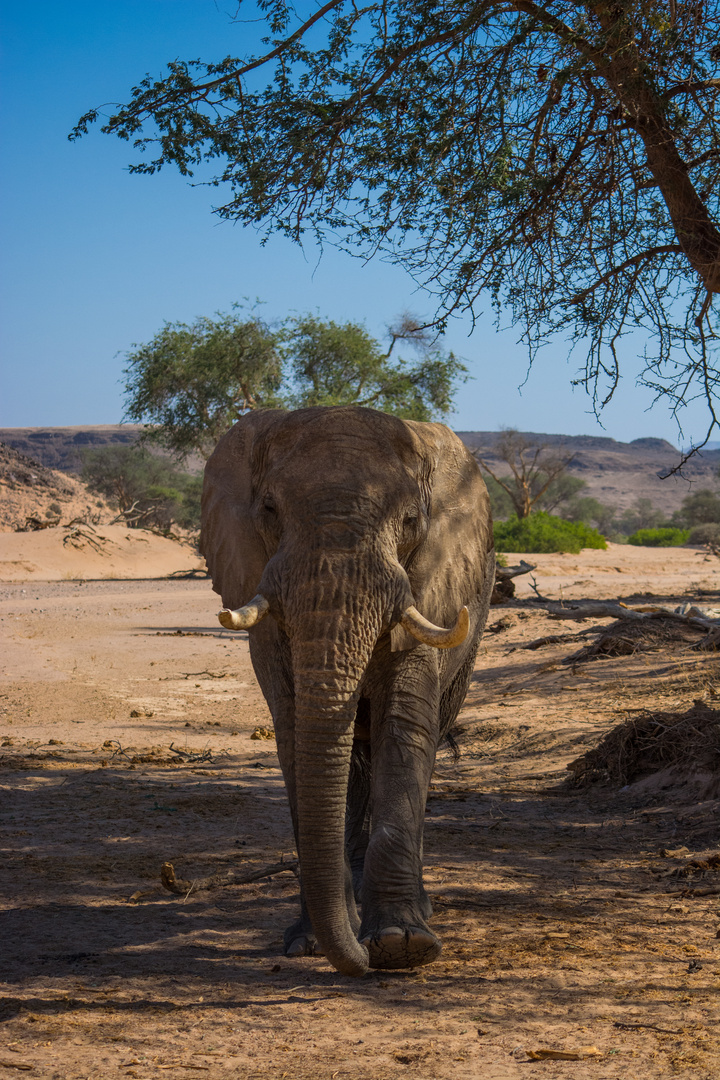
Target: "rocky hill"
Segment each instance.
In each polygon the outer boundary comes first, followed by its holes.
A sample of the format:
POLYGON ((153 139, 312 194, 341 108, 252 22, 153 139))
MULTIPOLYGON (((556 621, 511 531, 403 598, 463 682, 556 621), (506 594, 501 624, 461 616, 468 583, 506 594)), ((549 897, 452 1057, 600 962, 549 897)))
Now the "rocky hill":
POLYGON ((130 445, 137 440, 142 430, 142 425, 98 425, 85 427, 45 427, 0 429, 0 441, 38 462, 47 468, 78 474, 82 468, 81 449, 94 448, 112 444, 130 445))
MULTIPOLYGON (((684 497, 702 487, 717 488, 717 471, 720 467, 720 450, 706 450, 694 456, 683 468, 683 476, 660 477, 678 464, 680 457, 678 449, 665 440, 657 438, 642 438, 626 443, 605 437, 587 436, 567 436, 529 432, 522 434, 535 445, 544 445, 564 454, 573 455, 568 472, 583 479, 587 486, 583 493, 621 511, 630 508, 638 497, 648 498, 669 516, 678 509, 684 497)), ((479 452, 495 470, 495 464, 501 473, 509 471, 499 460, 495 451, 500 432, 458 432, 459 436, 470 448, 479 452)))
POLYGON ((90 523, 111 518, 116 512, 105 499, 89 491, 81 481, 71 475, 48 468, 7 444, 0 442, 0 532, 44 528, 48 526, 78 520, 90 523))
MULTIPOLYGON (((83 467, 82 453, 83 449, 94 449, 109 445, 130 445, 137 441, 144 430, 143 425, 122 424, 118 425, 100 425, 77 427, 0 428, 0 441, 38 461, 46 467, 78 475, 83 467)), ((190 472, 201 472, 205 462, 198 456, 191 454, 182 466, 190 472)), ((164 451, 152 448, 152 452, 164 455, 164 451)))

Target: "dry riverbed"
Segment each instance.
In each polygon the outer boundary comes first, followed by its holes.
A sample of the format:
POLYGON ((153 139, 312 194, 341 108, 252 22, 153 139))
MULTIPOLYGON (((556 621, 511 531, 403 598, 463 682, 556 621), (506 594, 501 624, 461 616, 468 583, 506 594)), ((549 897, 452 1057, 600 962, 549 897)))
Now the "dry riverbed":
MULTIPOLYGON (((294 918, 298 882, 290 870, 250 884, 175 896, 156 887, 165 860, 189 881, 224 869, 256 869, 294 858, 292 832, 272 740, 251 737, 270 720, 250 667, 246 635, 223 632, 214 619, 218 604, 207 581, 34 581, 0 584, 2 640, 0 703, 0 1073, 63 1079, 176 1076, 382 1080, 406 1077, 500 1080, 529 1077, 717 1080, 720 1054, 720 877, 711 857, 720 850, 717 792, 652 784, 571 787, 567 767, 617 725, 643 709, 685 713, 697 699, 711 704, 720 692, 720 661, 679 636, 627 655, 564 664, 584 643, 571 636, 590 624, 555 620, 532 604, 530 578, 521 578, 518 600, 494 609, 463 714, 457 762, 446 748, 439 756, 426 816, 426 877, 444 950, 439 962, 415 972, 375 972, 357 981, 340 976, 322 959, 288 960, 281 955, 281 930, 294 918), (564 639, 528 650, 526 644, 550 634, 564 639), (704 859, 710 870, 689 871, 689 862, 704 859)), ((687 550, 656 552, 614 547, 607 553, 539 557, 533 584, 542 595, 684 602, 719 603, 720 562, 687 550)))

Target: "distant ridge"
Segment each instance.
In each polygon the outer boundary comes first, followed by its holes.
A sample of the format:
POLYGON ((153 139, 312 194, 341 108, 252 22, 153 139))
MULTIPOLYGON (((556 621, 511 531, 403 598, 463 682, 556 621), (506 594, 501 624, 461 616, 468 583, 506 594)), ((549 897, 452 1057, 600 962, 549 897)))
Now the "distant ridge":
MULTIPOLYGON (((675 477, 662 481, 657 474, 667 471, 679 462, 679 450, 665 439, 648 437, 622 442, 609 437, 590 435, 569 436, 560 434, 523 432, 530 442, 563 450, 574 457, 568 471, 586 481, 585 493, 621 510, 629 508, 638 497, 650 498, 656 506, 669 514, 679 507, 684 496, 694 489, 717 486, 716 474, 720 465, 720 449, 706 449, 692 458, 683 470, 684 478, 675 477)), ((115 444, 133 444, 144 430, 141 425, 124 424, 63 427, 11 428, 0 429, 0 441, 38 461, 46 467, 76 474, 82 469, 81 449, 86 448, 115 444)), ((490 461, 499 464, 495 451, 501 432, 459 431, 458 435, 471 449, 478 450, 490 461)), ((197 458, 186 466, 198 472, 203 464, 197 458)))
MULTIPOLYGON (((620 450, 627 447, 660 451, 678 456, 678 449, 665 439, 650 437, 642 437, 625 444, 608 436, 579 435, 575 436, 530 432, 518 432, 535 445, 546 445, 556 447, 567 446, 569 450, 578 449, 620 450)), ((496 445, 503 432, 456 431, 458 435, 468 446, 475 445, 489 447, 496 445)))
POLYGON ((81 449, 88 447, 98 447, 114 444, 131 444, 137 440, 143 430, 143 425, 95 425, 97 426, 17 428, 0 429, 0 441, 39 462, 45 467, 71 473, 79 473, 82 468, 81 449))
MULTIPOLYGON (((583 493, 621 511, 630 508, 637 498, 650 498, 654 505, 669 515, 680 507, 683 498, 692 491, 704 487, 717 488, 717 474, 720 465, 720 449, 706 449, 694 456, 683 468, 683 477, 670 477, 663 481, 659 475, 667 472, 680 462, 680 451, 664 438, 642 437, 627 443, 603 436, 569 436, 554 434, 523 432, 528 441, 574 455, 567 472, 583 479, 587 486, 583 493)), ((496 446, 502 432, 458 431, 458 435, 466 445, 486 459, 493 469, 508 470, 496 456, 496 446)))

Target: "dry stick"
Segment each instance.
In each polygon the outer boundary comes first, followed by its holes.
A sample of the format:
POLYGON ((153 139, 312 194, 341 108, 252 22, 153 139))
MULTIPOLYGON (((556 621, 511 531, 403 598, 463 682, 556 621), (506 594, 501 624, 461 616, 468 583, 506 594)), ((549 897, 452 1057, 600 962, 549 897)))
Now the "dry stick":
POLYGON ((173 863, 167 862, 162 864, 160 873, 162 885, 169 891, 177 895, 187 896, 194 892, 213 889, 219 887, 245 884, 278 874, 284 871, 290 871, 298 877, 298 860, 291 860, 270 865, 262 869, 243 874, 233 870, 228 871, 205 878, 188 881, 176 877, 173 863))
POLYGON ((529 583, 531 589, 535 594, 538 601, 541 605, 546 605, 554 603, 554 602, 545 597, 540 594, 537 583, 536 578, 532 577, 529 583))
POLYGON ((198 677, 204 675, 206 675, 211 678, 220 679, 224 678, 231 674, 231 672, 214 673, 207 669, 197 672, 180 672, 184 677, 186 679, 193 677, 198 677))
POLYGON ((648 1023, 628 1023, 617 1021, 612 1025, 619 1029, 633 1030, 642 1029, 648 1029, 667 1034, 682 1034, 682 1030, 672 1029, 667 1029, 648 1023))

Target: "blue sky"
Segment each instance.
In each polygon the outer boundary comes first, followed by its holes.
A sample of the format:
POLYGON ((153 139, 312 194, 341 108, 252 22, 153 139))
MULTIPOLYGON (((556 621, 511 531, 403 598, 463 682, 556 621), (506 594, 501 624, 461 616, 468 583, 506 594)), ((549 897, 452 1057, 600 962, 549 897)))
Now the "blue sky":
MULTIPOLYGON (((366 264, 329 248, 322 256, 276 237, 263 249, 255 232, 220 221, 211 213, 216 190, 190 184, 169 170, 152 177, 130 176, 126 165, 136 158, 130 146, 95 130, 74 144, 66 136, 83 111, 106 102, 127 100, 129 89, 148 72, 161 76, 165 63, 175 57, 212 59, 247 51, 259 31, 230 21, 234 0, 118 0, 110 5, 91 0, 36 0, 31 4, 0 0, 1 129, 2 271, 0 361, 0 426, 112 424, 122 420, 122 357, 133 344, 148 341, 164 323, 228 310, 234 301, 258 298, 267 318, 280 318, 291 312, 315 311, 328 318, 364 322, 377 337, 401 311, 430 316, 434 305, 402 270, 376 260, 366 264)), ((499 332, 485 316, 469 337, 469 322, 456 321, 445 342, 466 361, 473 377, 457 394, 457 411, 448 421, 458 429, 495 430, 504 426, 554 433, 605 434, 624 441, 653 434, 678 442, 676 424, 661 404, 650 409, 651 395, 635 387, 631 369, 598 425, 584 391, 569 386, 577 364, 560 341, 544 350, 524 387, 527 357, 512 328, 499 332)), ((691 406, 683 420, 685 440, 702 435, 704 414, 691 406)))

